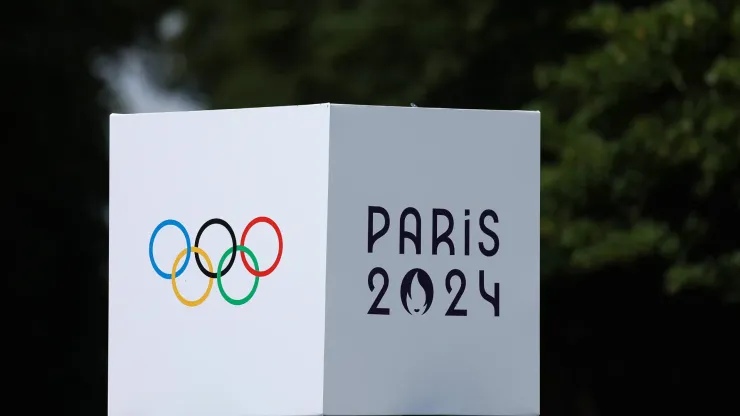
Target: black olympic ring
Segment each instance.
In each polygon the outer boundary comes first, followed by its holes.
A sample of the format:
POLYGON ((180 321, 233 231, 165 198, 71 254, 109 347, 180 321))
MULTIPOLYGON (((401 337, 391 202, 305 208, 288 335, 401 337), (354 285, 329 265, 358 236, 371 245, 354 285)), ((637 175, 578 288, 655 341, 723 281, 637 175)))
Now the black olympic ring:
MULTIPOLYGON (((231 268, 235 260, 237 251, 237 243, 235 233, 228 223, 222 219, 218 218, 214 218, 204 223, 198 231, 195 240, 194 247, 198 247, 199 241, 206 228, 212 225, 217 224, 222 226, 229 232, 232 242, 231 257, 226 267, 221 271, 221 276, 225 276, 231 268)), ((210 278, 215 279, 217 278, 217 274, 213 272, 209 272, 203 265, 201 262, 200 255, 194 252, 197 265, 201 272, 210 278)))

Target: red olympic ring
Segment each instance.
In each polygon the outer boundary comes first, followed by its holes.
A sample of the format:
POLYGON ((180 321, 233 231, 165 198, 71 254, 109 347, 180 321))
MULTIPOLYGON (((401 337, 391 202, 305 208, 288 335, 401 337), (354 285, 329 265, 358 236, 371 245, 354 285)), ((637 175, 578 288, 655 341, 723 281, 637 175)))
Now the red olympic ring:
POLYGON ((248 262, 244 252, 240 252, 242 262, 247 270, 255 277, 264 277, 270 275, 276 268, 281 260, 283 249, 283 243, 282 234, 277 224, 270 218, 262 216, 254 219, 246 226, 241 237, 240 245, 245 247, 245 240, 248 232, 253 226, 259 223, 265 223, 271 226, 276 232, 278 239, 278 251, 276 259, 271 267, 262 271, 255 270, 248 262))

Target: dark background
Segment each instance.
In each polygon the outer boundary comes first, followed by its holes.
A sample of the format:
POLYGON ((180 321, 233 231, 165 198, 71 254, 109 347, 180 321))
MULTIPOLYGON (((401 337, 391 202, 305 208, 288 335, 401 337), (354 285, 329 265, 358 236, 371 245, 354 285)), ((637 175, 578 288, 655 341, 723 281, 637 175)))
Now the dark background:
POLYGON ((73 415, 106 413, 107 283, 107 114, 125 109, 94 67, 100 59, 114 60, 132 46, 149 52, 148 71, 162 86, 191 94, 205 109, 326 102, 542 110, 542 413, 546 415, 622 415, 632 413, 688 414, 735 413, 739 407, 740 239, 740 3, 728 0, 602 1, 354 0, 112 0, 28 1, 6 3, 2 16, 3 119, 6 130, 2 153, 11 195, 4 236, 12 250, 6 276, 11 300, 6 309, 6 401, 16 412, 73 415), (157 29, 163 14, 175 11, 186 20, 183 32, 165 39, 157 29))

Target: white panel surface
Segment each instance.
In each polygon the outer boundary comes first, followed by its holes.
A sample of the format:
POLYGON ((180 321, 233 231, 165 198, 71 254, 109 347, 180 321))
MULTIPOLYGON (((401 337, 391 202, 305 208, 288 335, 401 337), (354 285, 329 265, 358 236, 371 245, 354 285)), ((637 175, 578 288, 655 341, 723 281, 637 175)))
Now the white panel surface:
MULTIPOLYGON (((257 415, 314 415, 322 413, 323 378, 326 235, 329 105, 313 106, 111 116, 110 188, 109 416, 257 415), (257 257, 259 273, 271 272, 258 279, 258 287, 247 303, 231 305, 221 293, 217 278, 207 277, 196 264, 195 246, 207 254, 215 273, 222 255, 226 269, 232 256, 225 252, 235 244, 221 219, 232 229, 237 246, 244 245, 257 257), (180 252, 185 252, 175 268, 184 270, 174 281, 185 303, 198 299, 210 288, 209 294, 199 306, 188 306, 178 299, 171 281, 173 263, 180 252), (282 252, 278 265, 272 271, 280 246, 276 232, 266 220, 258 220, 241 243, 244 229, 254 219, 264 217, 272 219, 282 235, 282 252), (157 274, 150 260, 151 237, 158 225, 167 219, 179 222, 189 235, 190 253, 183 232, 171 221, 156 234, 151 249, 151 257, 164 276, 157 274), (213 219, 211 223, 197 239, 200 228, 213 219)), ((256 280, 243 264, 241 255, 235 255, 232 267, 219 279, 228 298, 242 299, 250 293, 256 280)), ((205 272, 209 266, 201 259, 205 272)))

